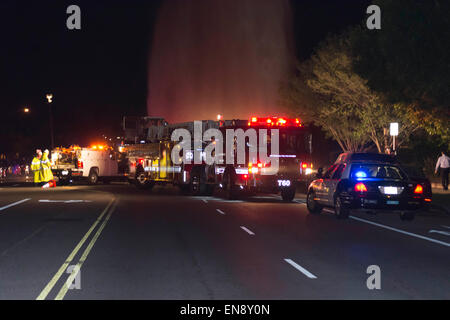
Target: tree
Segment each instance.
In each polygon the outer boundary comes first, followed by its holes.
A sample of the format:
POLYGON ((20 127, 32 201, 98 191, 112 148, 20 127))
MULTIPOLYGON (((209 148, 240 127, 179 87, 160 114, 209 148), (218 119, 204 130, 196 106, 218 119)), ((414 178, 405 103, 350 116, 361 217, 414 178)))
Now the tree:
POLYGON ((367 80, 368 87, 384 97, 387 104, 399 104, 410 113, 421 120, 421 125, 429 134, 441 136, 448 144, 450 140, 450 29, 450 2, 446 0, 412 1, 407 0, 376 0, 372 2, 381 8, 382 16, 382 23, 381 30, 369 30, 363 25, 352 33, 351 38, 354 69, 357 74, 367 80))
POLYGON ((378 152, 383 152, 390 143, 387 128, 390 122, 394 121, 403 123, 400 140, 406 141, 411 133, 419 128, 419 123, 411 122, 410 115, 405 114, 402 105, 388 105, 383 102, 383 97, 370 89, 367 85, 367 81, 354 72, 350 32, 341 35, 328 37, 315 51, 309 60, 298 64, 297 73, 289 82, 282 87, 281 93, 284 103, 292 108, 300 115, 320 126, 332 137, 337 141, 343 151, 365 151, 375 146, 378 152))

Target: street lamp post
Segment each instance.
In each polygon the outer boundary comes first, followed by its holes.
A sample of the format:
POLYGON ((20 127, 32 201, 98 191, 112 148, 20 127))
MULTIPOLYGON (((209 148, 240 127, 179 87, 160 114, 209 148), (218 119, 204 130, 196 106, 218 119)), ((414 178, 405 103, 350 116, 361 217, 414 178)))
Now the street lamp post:
POLYGON ((396 153, 396 136, 398 136, 399 130, 399 124, 397 123, 390 123, 390 131, 389 129, 390 134, 393 138, 393 151, 395 155, 396 153))
POLYGON ((51 142, 51 148, 53 151, 54 147, 54 140, 53 123, 52 104, 53 95, 50 93, 48 94, 46 94, 47 101, 49 106, 49 120, 50 124, 51 142))

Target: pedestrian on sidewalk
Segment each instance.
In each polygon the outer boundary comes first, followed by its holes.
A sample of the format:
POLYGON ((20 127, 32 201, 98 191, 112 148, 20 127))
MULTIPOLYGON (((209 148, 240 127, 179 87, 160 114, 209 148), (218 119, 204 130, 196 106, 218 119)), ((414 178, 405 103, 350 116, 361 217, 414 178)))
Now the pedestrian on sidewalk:
POLYGON ((437 174, 439 167, 440 169, 440 173, 442 177, 442 182, 443 188, 444 190, 448 190, 449 179, 450 163, 450 157, 447 156, 444 151, 442 151, 442 155, 438 158, 435 169, 435 174, 437 174))

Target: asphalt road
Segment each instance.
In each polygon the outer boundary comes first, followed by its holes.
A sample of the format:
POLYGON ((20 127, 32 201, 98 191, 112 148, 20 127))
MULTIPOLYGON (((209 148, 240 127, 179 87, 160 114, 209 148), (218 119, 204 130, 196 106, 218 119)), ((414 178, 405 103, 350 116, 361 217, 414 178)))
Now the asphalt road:
POLYGON ((21 186, 0 188, 0 299, 306 299, 450 299, 450 216, 424 211, 413 222, 403 222, 395 215, 369 216, 355 213, 347 220, 338 220, 330 213, 325 212, 317 216, 309 215, 301 197, 293 203, 282 203, 276 195, 259 196, 235 201, 224 201, 219 194, 215 197, 198 197, 182 196, 176 188, 156 188, 151 191, 142 191, 128 185, 58 187, 46 190, 21 186), (380 267, 380 289, 369 290, 367 286, 367 268, 373 265, 380 267), (75 288, 68 289, 71 282, 75 288))

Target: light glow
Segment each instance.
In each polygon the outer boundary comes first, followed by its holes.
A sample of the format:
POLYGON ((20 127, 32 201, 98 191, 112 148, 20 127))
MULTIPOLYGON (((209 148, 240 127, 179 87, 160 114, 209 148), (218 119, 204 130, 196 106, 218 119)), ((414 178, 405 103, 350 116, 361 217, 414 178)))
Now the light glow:
POLYGON ((423 193, 423 189, 422 185, 418 184, 415 189, 414 192, 416 194, 421 194, 423 193))
POLYGON ((355 185, 355 191, 363 193, 361 192, 367 192, 367 190, 366 186, 362 183, 359 183, 355 185))

